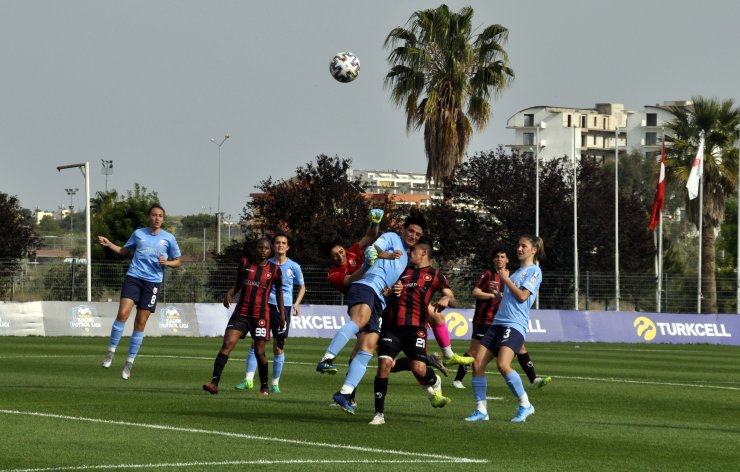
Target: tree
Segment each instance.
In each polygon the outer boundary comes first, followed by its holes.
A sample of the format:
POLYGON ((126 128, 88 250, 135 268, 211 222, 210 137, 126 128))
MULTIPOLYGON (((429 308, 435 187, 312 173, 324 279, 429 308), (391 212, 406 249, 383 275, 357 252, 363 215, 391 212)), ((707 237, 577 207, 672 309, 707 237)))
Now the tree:
POLYGON ((424 128, 425 151, 428 161, 426 177, 438 184, 453 176, 456 168, 463 160, 474 126, 479 130, 485 129, 492 111, 489 101, 507 87, 515 75, 508 63, 508 56, 503 47, 508 39, 508 29, 498 24, 487 26, 478 36, 473 35, 472 19, 474 11, 468 5, 455 14, 444 4, 437 8, 417 11, 409 19, 407 28, 397 26, 386 37, 384 47, 391 50, 388 59, 391 69, 386 76, 385 85, 391 89, 392 100, 406 111, 407 131, 424 128))
POLYGON ((214 215, 203 213, 185 216, 181 220, 182 229, 184 234, 192 236, 195 235, 202 235, 204 228, 215 228, 217 223, 217 217, 214 215))
POLYGON ((700 133, 705 132, 704 169, 702 179, 703 192, 702 227, 699 229, 699 199, 690 200, 686 197, 687 216, 700 232, 702 237, 701 258, 702 285, 701 290, 703 298, 702 311, 708 313, 717 313, 715 232, 724 220, 725 214, 725 201, 736 192, 738 177, 738 149, 734 146, 740 137, 740 108, 734 106, 734 100, 728 99, 720 102, 717 98, 700 97, 692 97, 692 104, 686 107, 672 106, 668 108, 676 118, 667 125, 672 132, 672 142, 667 155, 667 168, 679 180, 686 181, 697 151, 700 133))
MULTIPOLYGON (((261 182, 258 187, 263 193, 254 197, 244 208, 244 219, 251 222, 251 229, 246 239, 264 235, 271 236, 278 231, 288 231, 291 235, 291 257, 305 264, 326 264, 326 258, 318 252, 319 242, 338 239, 346 244, 351 244, 360 239, 366 230, 366 217, 369 207, 368 201, 362 194, 363 190, 359 179, 350 179, 351 160, 319 155, 316 160, 296 169, 296 175, 288 180, 273 181, 271 177, 261 182)), ((383 224, 387 225, 390 218, 385 218, 383 224)))
POLYGON ((35 224, 32 212, 28 209, 21 207, 17 197, 0 192, 0 219, 3 223, 0 227, 0 276, 0 298, 6 298, 12 286, 13 277, 20 268, 19 260, 35 256, 35 250, 39 244, 39 238, 35 231, 35 224))

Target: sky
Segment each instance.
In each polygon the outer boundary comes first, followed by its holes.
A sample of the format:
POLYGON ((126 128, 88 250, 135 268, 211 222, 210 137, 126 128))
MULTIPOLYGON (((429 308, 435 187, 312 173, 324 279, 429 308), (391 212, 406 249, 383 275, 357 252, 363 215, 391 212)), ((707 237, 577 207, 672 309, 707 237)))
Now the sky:
MULTIPOLYGON (((84 178, 78 169, 57 171, 56 166, 90 162, 91 194, 106 188, 101 159, 114 161, 107 187, 124 194, 138 183, 157 194, 170 216, 216 211, 219 204, 219 147, 210 140, 231 136, 221 147, 220 210, 235 220, 261 180, 289 178, 319 154, 352 159, 353 168, 424 173, 426 168, 422 131, 406 132, 404 112, 392 103, 383 82, 389 67, 383 41, 394 27, 405 25, 414 11, 438 7, 442 2, 418 0, 211 0, 0 0, 0 192, 18 196, 22 207, 52 211, 71 202, 64 188, 80 188, 72 202, 78 210, 84 207, 84 178), (359 77, 350 84, 337 83, 329 73, 329 61, 339 51, 355 52, 362 64, 359 77)), ((622 103, 629 109, 700 95, 740 101, 740 27, 740 2, 721 0, 688 1, 601 0, 447 1, 452 10, 472 5, 476 30, 497 22, 510 30, 506 47, 516 78, 492 103, 493 115, 487 128, 474 134, 468 149, 468 156, 512 142, 515 132, 506 128, 507 119, 524 108, 539 105, 591 107, 600 102, 622 103)))

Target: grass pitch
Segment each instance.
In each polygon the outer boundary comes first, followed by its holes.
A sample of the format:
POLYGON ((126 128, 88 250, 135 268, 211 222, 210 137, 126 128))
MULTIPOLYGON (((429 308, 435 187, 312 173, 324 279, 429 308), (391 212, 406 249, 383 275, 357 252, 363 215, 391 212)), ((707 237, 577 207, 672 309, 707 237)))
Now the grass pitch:
MULTIPOLYGON (((353 417, 328 404, 343 380, 349 348, 338 358, 339 376, 318 375, 314 369, 329 340, 289 339, 280 393, 261 398, 256 391, 238 391, 233 387, 242 379, 248 340, 240 342, 225 370, 218 395, 205 394, 200 386, 209 380, 221 338, 146 338, 129 382, 119 378, 129 340, 124 338, 111 370, 100 367, 108 339, 67 337, 0 337, 0 423, 4 434, 0 446, 0 472, 61 470, 234 471, 270 466, 284 470, 377 470, 382 467, 398 470, 563 470, 735 470, 740 462, 740 348, 724 346, 542 343, 527 344, 539 374, 552 375, 555 381, 541 390, 527 389, 537 412, 522 424, 509 423, 518 405, 492 364, 489 368, 489 422, 469 424, 462 420, 474 410, 469 373, 464 391, 451 388, 452 374, 444 380, 444 393, 454 401, 444 409, 433 409, 408 372, 391 375, 383 426, 368 426, 374 412, 372 385, 376 365, 372 363, 358 391, 358 413, 353 417)), ((467 343, 454 343, 457 352, 464 352, 467 343)))

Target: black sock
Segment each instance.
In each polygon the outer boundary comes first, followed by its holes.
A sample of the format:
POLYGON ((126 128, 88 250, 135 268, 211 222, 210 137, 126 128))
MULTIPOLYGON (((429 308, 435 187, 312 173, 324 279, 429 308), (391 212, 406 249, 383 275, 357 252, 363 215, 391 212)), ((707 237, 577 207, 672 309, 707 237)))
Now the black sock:
POLYGON ((384 413, 384 405, 386 394, 387 394, 388 380, 387 378, 381 378, 376 376, 374 381, 375 399, 375 413, 384 413))
POLYGON ((219 352, 214 362, 214 366, 212 379, 212 383, 216 385, 220 382, 220 378, 226 364, 228 362, 229 356, 219 352))
MULTIPOLYGON (((462 381, 465 376, 469 371, 470 367, 470 365, 459 365, 458 368, 455 378, 455 381, 462 381)), ((466 352, 463 357, 473 357, 468 353, 466 352)))
POLYGON ((426 385, 433 386, 436 382, 436 375, 432 368, 426 365, 426 371, 424 376, 420 377, 414 373, 414 375, 419 381, 420 385, 426 385))
POLYGON ((266 361, 264 364, 260 363, 258 363, 258 373, 260 380, 261 388, 267 388, 268 372, 268 364, 266 361))
POLYGON ((530 358, 528 353, 526 353, 517 355, 518 362, 526 374, 529 380, 530 384, 533 383, 536 378, 535 368, 530 358))
POLYGON ((410 367, 410 363, 408 357, 404 357, 396 360, 392 369, 392 372, 408 371, 411 370, 410 367))

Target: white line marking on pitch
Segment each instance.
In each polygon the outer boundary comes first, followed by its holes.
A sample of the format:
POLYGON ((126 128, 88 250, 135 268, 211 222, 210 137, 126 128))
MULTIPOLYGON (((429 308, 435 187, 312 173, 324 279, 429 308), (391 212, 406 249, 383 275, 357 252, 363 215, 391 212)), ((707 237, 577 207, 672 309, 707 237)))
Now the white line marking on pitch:
POLYGON ((414 459, 415 460, 379 460, 361 459, 359 460, 277 460, 273 461, 267 460, 253 460, 206 462, 161 463, 137 464, 114 464, 92 465, 71 466, 44 468, 0 469, 0 472, 39 472, 85 470, 108 469, 135 469, 158 468, 171 468, 213 466, 246 465, 278 465, 301 464, 317 464, 321 465, 336 464, 405 464, 428 463, 432 464, 445 463, 456 463, 452 460, 446 461, 439 460, 435 461, 414 459))
POLYGON ((21 415, 70 420, 94 423, 135 427, 178 432, 206 434, 236 438, 284 443, 302 446, 312 446, 326 448, 340 449, 389 455, 396 455, 439 459, 446 462, 488 463, 488 460, 459 457, 429 453, 422 453, 390 450, 357 446, 325 443, 282 438, 261 436, 239 433, 191 428, 187 428, 164 425, 131 422, 53 414, 47 413, 0 409, 0 413, 21 415))

